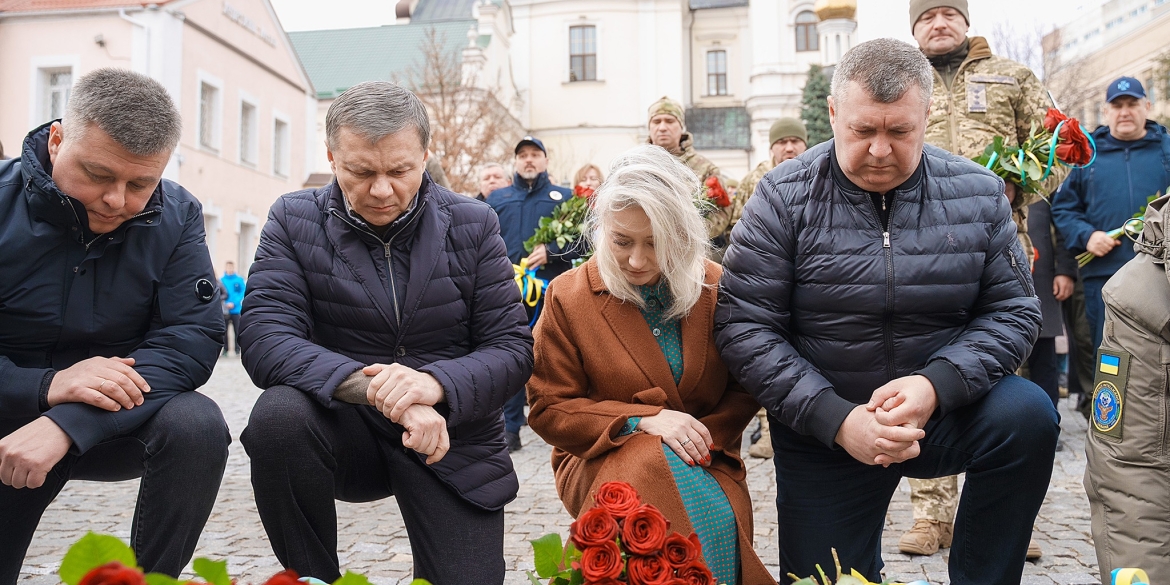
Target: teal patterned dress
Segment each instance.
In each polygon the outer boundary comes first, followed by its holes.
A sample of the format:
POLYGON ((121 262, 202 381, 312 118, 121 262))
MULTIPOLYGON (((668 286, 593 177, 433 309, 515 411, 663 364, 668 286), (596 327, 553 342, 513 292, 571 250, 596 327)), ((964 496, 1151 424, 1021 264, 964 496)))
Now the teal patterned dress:
MULTIPOLYGON (((668 445, 662 444, 664 453, 673 475, 687 513, 702 546, 703 557, 718 583, 737 584, 740 565, 737 523, 732 507, 717 480, 702 466, 689 466, 668 445)), ((638 287, 647 305, 642 314, 668 362, 676 384, 680 382, 683 372, 683 356, 680 324, 678 320, 667 319, 665 314, 670 304, 670 291, 664 280, 657 285, 638 287)), ((641 417, 631 417, 620 434, 633 434, 641 417)))

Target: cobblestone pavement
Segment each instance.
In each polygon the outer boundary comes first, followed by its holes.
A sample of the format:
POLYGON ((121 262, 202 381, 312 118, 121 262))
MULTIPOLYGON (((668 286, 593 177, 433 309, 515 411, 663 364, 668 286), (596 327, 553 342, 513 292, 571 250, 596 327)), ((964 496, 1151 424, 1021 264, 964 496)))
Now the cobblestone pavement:
MULTIPOLYGON (((209 384, 200 390, 221 404, 234 440, 217 503, 195 555, 228 560, 231 573, 245 582, 260 582, 279 570, 258 517, 252 495, 247 458, 238 440, 259 390, 250 383, 237 358, 222 358, 209 384)), ((1023 584, 1095 584, 1095 555, 1089 532, 1089 509, 1081 481, 1085 463, 1083 437, 1087 428, 1083 418, 1068 408, 1067 399, 1062 403, 1064 451, 1058 453, 1051 486, 1037 522, 1035 537, 1045 551, 1042 560, 1025 566, 1023 584)), ((45 514, 26 559, 20 585, 48 585, 55 582, 56 567, 68 546, 87 530, 110 533, 128 540, 138 482, 104 483, 71 481, 45 514)), ((571 520, 557 498, 549 462, 549 448, 525 426, 522 436, 526 446, 514 456, 521 486, 518 498, 507 507, 505 545, 509 584, 527 583, 523 570, 533 568, 528 540, 553 531, 566 535, 571 520)), ((360 504, 338 503, 340 556, 343 568, 366 574, 376 585, 409 583, 413 560, 399 511, 393 498, 374 503, 360 504)), ((947 551, 928 557, 911 557, 897 552, 896 540, 912 523, 908 486, 904 480, 890 507, 883 550, 888 578, 903 581, 925 578, 933 584, 947 583, 947 551)), ((756 547, 763 561, 776 573, 777 553, 774 469, 769 460, 747 458, 755 511, 756 547)))

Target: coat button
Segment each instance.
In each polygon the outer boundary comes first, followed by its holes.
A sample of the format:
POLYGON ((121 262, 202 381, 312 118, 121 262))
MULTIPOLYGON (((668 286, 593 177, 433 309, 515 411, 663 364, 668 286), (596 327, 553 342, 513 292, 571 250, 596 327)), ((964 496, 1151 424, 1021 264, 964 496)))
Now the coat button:
POLYGON ((402 357, 406 355, 407 351, 405 347, 401 346, 399 346, 396 351, 396 355, 399 357, 402 357))
POLYGON ((657 337, 661 335, 661 330, 658 328, 654 328, 652 332, 655 337, 657 337))

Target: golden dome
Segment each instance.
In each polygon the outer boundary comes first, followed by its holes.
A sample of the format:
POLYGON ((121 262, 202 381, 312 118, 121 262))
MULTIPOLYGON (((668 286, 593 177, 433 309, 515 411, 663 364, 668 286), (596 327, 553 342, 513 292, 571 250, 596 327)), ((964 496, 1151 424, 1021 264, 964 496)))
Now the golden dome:
POLYGON ((841 19, 854 20, 856 15, 857 5, 856 0, 817 0, 814 6, 814 10, 820 20, 822 21, 834 19, 841 19))

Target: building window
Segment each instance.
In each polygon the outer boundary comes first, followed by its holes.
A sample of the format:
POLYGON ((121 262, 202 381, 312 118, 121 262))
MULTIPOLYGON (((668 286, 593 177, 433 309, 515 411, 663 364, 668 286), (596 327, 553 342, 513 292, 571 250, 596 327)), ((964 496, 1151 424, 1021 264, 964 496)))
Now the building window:
POLYGON ((203 80, 200 85, 199 120, 199 145, 203 148, 218 152, 219 147, 220 109, 219 88, 203 80))
POLYGON ((240 112, 240 163, 256 166, 258 158, 258 118, 256 105, 242 100, 240 112))
POLYGON ((728 95, 727 80, 727 59, 725 50, 715 50, 707 52, 707 79, 708 83, 707 94, 713 96, 717 96, 728 95))
POLYGON ((71 93, 72 77, 72 68, 41 69, 41 94, 43 98, 41 119, 45 122, 62 118, 71 93))
POLYGON ((288 177, 290 173, 289 167, 290 137, 290 129, 287 121, 280 119, 276 119, 274 123, 273 134, 273 173, 282 177, 288 177))
POLYGON ((570 81, 585 81, 597 79, 596 27, 592 25, 570 26, 570 81))
POLYGON ((247 274, 254 259, 257 246, 257 225, 251 221, 241 221, 239 225, 237 266, 240 274, 247 274))
POLYGON ((819 51, 819 38, 817 30, 818 19, 814 12, 808 11, 803 11, 797 15, 795 22, 796 34, 796 51, 800 52, 809 51, 819 51))

